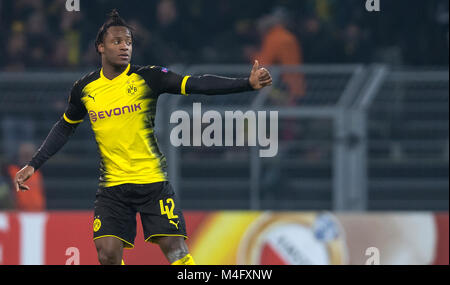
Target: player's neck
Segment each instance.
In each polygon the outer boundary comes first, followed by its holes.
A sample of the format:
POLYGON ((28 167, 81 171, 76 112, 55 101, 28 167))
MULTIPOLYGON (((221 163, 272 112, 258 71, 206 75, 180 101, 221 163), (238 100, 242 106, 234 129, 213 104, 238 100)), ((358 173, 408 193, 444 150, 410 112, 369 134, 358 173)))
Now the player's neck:
POLYGON ((103 64, 102 66, 103 70, 103 74, 107 79, 112 80, 121 74, 126 70, 127 66, 115 66, 107 64, 103 64))

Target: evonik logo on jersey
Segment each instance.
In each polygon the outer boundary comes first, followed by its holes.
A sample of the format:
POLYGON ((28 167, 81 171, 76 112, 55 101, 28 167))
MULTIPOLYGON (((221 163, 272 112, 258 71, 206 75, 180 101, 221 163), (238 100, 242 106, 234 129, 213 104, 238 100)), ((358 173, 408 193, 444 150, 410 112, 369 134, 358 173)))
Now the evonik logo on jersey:
POLYGON ((96 121, 105 119, 110 118, 114 116, 119 116, 123 115, 127 113, 133 113, 139 110, 142 110, 141 105, 141 103, 137 104, 135 104, 118 108, 111 109, 98 112, 98 113, 92 110, 88 111, 91 122, 95 123, 96 121))

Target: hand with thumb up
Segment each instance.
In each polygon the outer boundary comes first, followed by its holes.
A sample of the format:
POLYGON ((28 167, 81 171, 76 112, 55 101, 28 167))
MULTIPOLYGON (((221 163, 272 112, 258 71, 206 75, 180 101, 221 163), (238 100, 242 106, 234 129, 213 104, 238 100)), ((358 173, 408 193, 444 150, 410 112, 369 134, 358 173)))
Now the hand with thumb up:
POLYGON ((272 78, 269 72, 266 68, 260 67, 258 60, 255 60, 249 79, 250 85, 254 88, 252 89, 258 90, 264 88, 264 87, 272 85, 272 78))

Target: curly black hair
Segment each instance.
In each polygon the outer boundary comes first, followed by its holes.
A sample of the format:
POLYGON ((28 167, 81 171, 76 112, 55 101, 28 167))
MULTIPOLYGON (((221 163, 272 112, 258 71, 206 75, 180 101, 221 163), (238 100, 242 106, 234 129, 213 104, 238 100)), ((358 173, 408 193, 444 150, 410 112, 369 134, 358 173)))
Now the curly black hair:
POLYGON ((106 21, 101 27, 98 32, 95 43, 95 47, 98 54, 99 52, 98 48, 99 44, 103 43, 106 33, 109 28, 113 26, 122 26, 128 28, 131 34, 133 40, 133 28, 127 24, 123 18, 121 18, 117 10, 118 9, 113 9, 109 15, 109 17, 106 21))

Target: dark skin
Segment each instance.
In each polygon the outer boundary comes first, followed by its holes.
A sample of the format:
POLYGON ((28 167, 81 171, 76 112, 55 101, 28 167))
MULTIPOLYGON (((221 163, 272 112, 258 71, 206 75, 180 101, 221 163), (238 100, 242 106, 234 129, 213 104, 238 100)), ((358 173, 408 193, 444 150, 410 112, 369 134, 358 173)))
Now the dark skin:
MULTIPOLYGON (((103 73, 105 77, 111 80, 123 73, 123 72, 127 67, 131 60, 132 50, 132 40, 131 33, 126 27, 118 26, 114 26, 109 28, 105 36, 103 43, 99 44, 98 49, 102 57, 102 61, 103 73)), ((272 78, 267 69, 259 66, 259 62, 255 61, 249 77, 249 82, 255 91, 271 85, 272 85, 272 78)), ((31 189, 24 183, 34 174, 35 170, 33 167, 27 165, 17 173, 14 180, 14 184, 16 191, 27 191, 31 189)))
MULTIPOLYGON (((98 49, 102 57, 102 63, 103 73, 105 77, 111 80, 123 73, 130 62, 132 53, 132 36, 130 31, 126 27, 114 26, 109 28, 105 36, 103 43, 99 44, 98 49)), ((119 239, 112 237, 103 237, 94 241, 97 249, 99 262, 103 265, 120 265, 123 257, 123 253, 124 243, 119 239)), ((169 262, 172 263, 186 256, 189 252, 183 237, 160 237, 152 241, 158 244, 169 262)))
POLYGON ((104 38, 103 43, 98 44, 98 50, 101 55, 102 59, 102 63, 103 73, 105 77, 111 80, 120 75, 127 67, 131 60, 132 52, 132 37, 131 33, 128 28, 120 26, 113 26, 108 29, 104 38))
MULTIPOLYGON (((128 28, 121 26, 113 26, 108 29, 102 42, 98 46, 98 50, 101 55, 103 72, 105 77, 111 80, 123 73, 126 69, 131 60, 133 47, 132 42, 132 35, 128 28)), ((120 265, 123 257, 124 242, 114 237, 102 237, 94 241, 97 250, 99 262, 103 265, 120 265)), ((183 237, 177 237, 172 236, 168 237, 157 237, 151 241, 158 244, 169 262, 172 263, 185 257, 189 252, 183 237)), ((270 74, 265 68, 261 68, 258 61, 255 61, 249 77, 249 83, 256 91, 272 84, 272 79, 270 74)), ((27 165, 17 173, 14 180, 14 184, 16 191, 27 191, 31 189, 24 183, 34 174, 35 170, 32 166, 27 165)))

